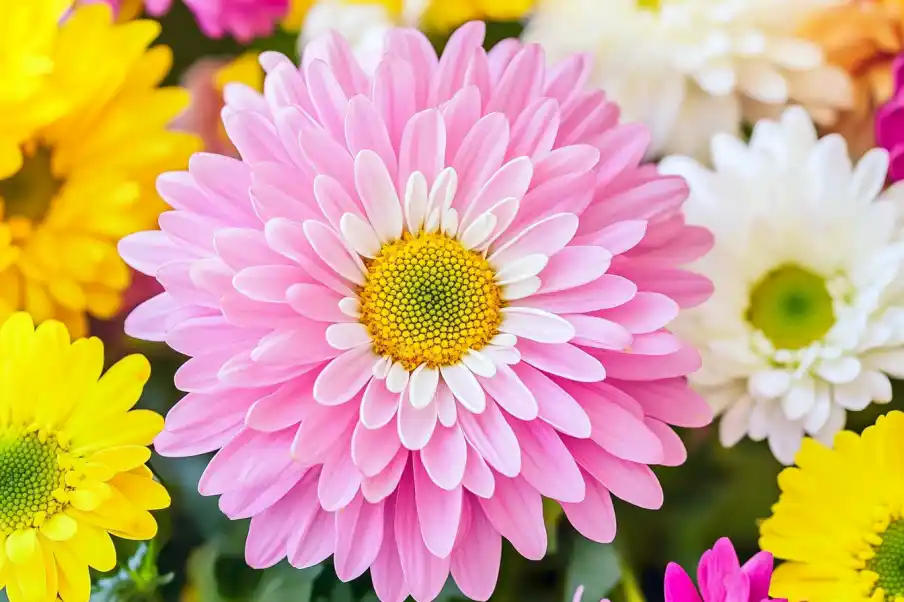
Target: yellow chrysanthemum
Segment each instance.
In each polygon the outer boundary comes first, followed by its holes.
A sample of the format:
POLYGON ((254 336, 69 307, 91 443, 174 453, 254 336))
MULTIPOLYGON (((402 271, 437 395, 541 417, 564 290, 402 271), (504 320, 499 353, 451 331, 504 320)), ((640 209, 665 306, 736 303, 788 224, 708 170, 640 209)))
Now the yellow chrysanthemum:
POLYGON ((189 102, 185 90, 157 87, 172 63, 168 47, 147 48, 159 33, 159 25, 151 20, 114 24, 109 7, 103 3, 78 7, 60 24, 61 9, 70 3, 57 0, 0 0, 0 67, 9 64, 25 66, 14 72, 30 86, 30 93, 16 100, 18 106, 40 105, 45 96, 65 99, 65 107, 42 110, 40 117, 19 123, 19 113, 5 111, 6 85, 0 82, 0 320, 19 308, 29 311, 39 322, 53 317, 65 322, 75 336, 86 331, 86 314, 108 319, 117 313, 130 273, 116 252, 116 242, 125 235, 152 226, 163 206, 153 186, 158 173, 184 167, 190 154, 199 147, 195 136, 166 130, 169 123, 189 102), (24 51, 18 44, 28 39, 24 51))
POLYGON ((11 602, 88 602, 90 595, 89 567, 108 572, 116 565, 116 553, 110 535, 136 540, 150 539, 157 533, 156 521, 148 511, 168 507, 171 498, 145 465, 151 454, 147 447, 164 426, 162 416, 147 410, 132 410, 150 374, 150 363, 141 355, 127 356, 101 376, 104 362, 102 341, 94 337, 71 342, 65 326, 56 320, 46 321, 36 329, 30 315, 20 312, 13 314, 0 329, 0 589, 5 588, 11 602))
POLYGON ((797 602, 901 602, 904 598, 904 413, 895 410, 859 435, 845 430, 836 436, 832 450, 811 439, 806 439, 796 459, 798 466, 783 470, 778 480, 782 493, 771 517, 762 523, 760 546, 786 562, 773 573, 771 596, 797 602))
POLYGON ((425 30, 437 32, 447 32, 470 20, 511 21, 521 20, 534 6, 534 0, 431 0, 428 5, 422 17, 422 25, 425 30))
POLYGON ((852 152, 858 156, 875 145, 873 121, 875 110, 889 99, 893 89, 892 62, 904 49, 904 0, 850 0, 827 8, 814 14, 801 31, 801 35, 818 43, 824 50, 827 60, 845 70, 850 76, 854 85, 854 105, 852 110, 843 114, 834 129, 848 138, 852 152))

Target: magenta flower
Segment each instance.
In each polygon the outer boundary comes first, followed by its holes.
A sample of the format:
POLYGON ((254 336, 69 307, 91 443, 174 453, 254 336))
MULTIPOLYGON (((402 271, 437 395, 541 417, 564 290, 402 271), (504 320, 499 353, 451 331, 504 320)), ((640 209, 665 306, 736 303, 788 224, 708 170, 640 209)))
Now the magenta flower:
POLYGON ((666 602, 760 602, 772 599, 768 595, 773 567, 773 555, 764 551, 758 553, 741 566, 731 541, 727 538, 720 538, 713 548, 704 552, 700 560, 697 573, 699 592, 688 574, 678 564, 670 563, 667 568, 664 585, 666 602))
POLYGON ((710 408, 687 386, 686 375, 699 367, 699 355, 664 329, 679 311, 709 297, 710 282, 679 267, 709 250, 710 233, 684 224, 680 209, 688 191, 683 179, 660 176, 653 165, 640 165, 650 138, 643 125, 619 125, 618 110, 598 91, 583 91, 591 65, 580 55, 548 71, 541 47, 508 40, 485 53, 483 23, 471 23, 456 31, 440 60, 421 32, 393 30, 373 79, 362 71, 343 39, 333 33, 307 47, 300 70, 278 53, 260 56, 267 73, 263 96, 240 84, 226 87, 225 127, 242 160, 207 154, 195 155, 187 172, 163 175, 157 188, 174 209, 160 216, 161 231, 139 233, 124 240, 119 250, 132 266, 159 279, 166 291, 137 308, 127 320, 127 333, 162 342, 191 357, 176 374, 176 386, 189 393, 171 411, 155 446, 162 455, 188 456, 220 449, 198 485, 204 495, 220 495, 220 507, 230 518, 252 517, 245 558, 254 567, 267 567, 286 557, 296 568, 314 565, 333 555, 337 576, 348 581, 370 569, 376 592, 386 602, 435 599, 450 573, 466 596, 486 601, 497 580, 502 536, 527 558, 541 559, 547 547, 541 496, 558 500, 572 524, 589 539, 611 542, 617 528, 610 494, 649 509, 662 505, 662 490, 649 464, 679 465, 687 454, 670 425, 698 427, 711 421, 710 408))
MULTIPOLYGON (((269 35, 273 31, 275 24, 285 17, 289 9, 289 0, 183 0, 193 13, 203 33, 208 37, 219 38, 230 35, 240 42, 246 43, 255 38, 269 35)), ((173 0, 143 0, 144 8, 149 15, 158 17, 169 11, 173 0)), ((102 2, 109 4, 116 13, 127 0, 76 0, 84 4, 102 2)))
POLYGON ((886 149, 889 153, 889 181, 896 182, 904 179, 904 55, 897 57, 893 65, 894 81, 894 92, 891 99, 876 113, 876 140, 878 146, 886 149))

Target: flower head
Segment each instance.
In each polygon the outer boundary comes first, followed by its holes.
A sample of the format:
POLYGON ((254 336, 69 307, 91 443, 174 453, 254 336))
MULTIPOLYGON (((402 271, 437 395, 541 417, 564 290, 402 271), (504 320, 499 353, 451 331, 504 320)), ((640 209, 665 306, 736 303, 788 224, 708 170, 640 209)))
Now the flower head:
POLYGON ((653 132, 652 154, 682 153, 707 161, 710 137, 719 132, 739 134, 743 121, 751 122, 792 102, 804 104, 819 119, 831 121, 837 109, 850 103, 850 85, 842 71, 825 65, 819 47, 794 34, 805 17, 829 0, 606 0, 547 0, 540 3, 528 29, 527 38, 541 43, 557 58, 573 52, 593 52, 599 59, 593 79, 624 107, 626 118, 644 121, 653 132))
POLYGON ((889 152, 889 181, 896 182, 904 179, 904 121, 901 120, 904 116, 904 55, 900 55, 894 64, 893 70, 894 78, 894 91, 887 103, 880 108, 876 116, 876 127, 875 132, 877 144, 889 152))
POLYGON ((698 354, 664 329, 681 307, 699 303, 710 293, 709 282, 678 267, 709 249, 709 233, 683 223, 684 182, 639 164, 649 139, 643 126, 618 124, 618 110, 598 92, 582 90, 589 65, 579 56, 546 72, 541 47, 510 40, 485 53, 483 24, 472 22, 457 31, 440 60, 421 32, 395 29, 372 79, 357 65, 345 41, 335 33, 308 46, 299 70, 280 54, 261 55, 267 74, 263 97, 240 85, 226 88, 225 126, 242 159, 195 155, 187 172, 163 175, 157 186, 175 209, 161 216, 162 231, 139 233, 123 241, 119 250, 134 268, 157 277, 167 291, 142 305, 126 321, 129 334, 166 343, 191 357, 177 373, 175 383, 189 394, 172 410, 156 448, 167 455, 193 455, 221 448, 199 483, 202 494, 220 494, 220 508, 232 518, 252 517, 245 558, 257 568, 286 558, 297 567, 311 566, 332 555, 340 579, 351 580, 370 568, 376 590, 383 601, 434 599, 450 572, 466 595, 486 600, 496 584, 502 536, 527 558, 540 559, 547 549, 541 495, 558 500, 572 523, 587 537, 608 542, 616 532, 610 493, 642 507, 658 508, 663 493, 648 464, 679 465, 686 453, 669 425, 698 426, 709 422, 709 407, 687 387, 685 375, 699 366, 698 354))
POLYGON ((137 541, 155 537, 157 525, 149 511, 168 507, 170 497, 145 465, 151 454, 147 447, 163 427, 163 419, 153 411, 132 409, 151 371, 146 359, 138 354, 122 359, 100 377, 104 364, 103 345, 96 337, 71 342, 63 324, 50 320, 35 328, 30 316, 22 312, 12 315, 0 329, 0 472, 0 561, 5 589, 11 602, 61 599, 65 602, 88 602, 90 595, 89 567, 106 572, 116 565, 116 553, 110 534, 137 541))
POLYGON ((822 48, 829 63, 838 66, 848 73, 853 83, 853 103, 849 111, 842 113, 838 122, 832 125, 832 129, 841 133, 847 138, 852 155, 858 157, 876 145, 873 120, 878 107, 890 99, 893 89, 893 62, 896 56, 904 50, 904 3, 900 0, 851 0, 831 3, 824 8, 811 14, 800 27, 800 35, 816 43, 822 48))
POLYGON ((716 292, 708 303, 687 315, 677 328, 702 349, 704 369, 693 377, 716 411, 724 411, 720 431, 723 444, 731 446, 746 435, 756 440, 767 439, 777 459, 790 464, 805 433, 828 442, 844 425, 846 411, 860 411, 872 402, 889 402, 892 387, 886 374, 900 375, 904 341, 904 300, 898 283, 904 263, 901 223, 896 208, 904 189, 896 187, 883 192, 889 155, 882 149, 872 150, 853 166, 843 138, 835 133, 818 140, 812 123, 804 110, 790 107, 779 121, 763 120, 756 125, 749 145, 725 134, 713 140, 714 170, 708 169, 685 157, 665 158, 661 170, 686 177, 692 191, 685 210, 689 221, 712 229, 716 239, 715 249, 696 266, 713 280, 716 292))
MULTIPOLYGON (((185 91, 157 87, 169 69, 171 55, 166 47, 147 48, 159 32, 159 24, 140 20, 114 26, 107 5, 80 6, 58 27, 59 13, 48 10, 61 4, 54 0, 36 0, 4 7, 6 22, 27 27, 30 21, 19 19, 19 12, 44 6, 43 16, 54 25, 47 46, 48 81, 35 90, 35 98, 56 93, 65 98, 65 110, 43 123, 30 123, 26 130, 14 127, 9 139, 16 141, 0 155, 0 231, 0 320, 19 308, 27 310, 38 322, 52 317, 62 320, 76 337, 86 331, 86 314, 105 319, 116 314, 129 283, 129 270, 116 253, 116 244, 122 236, 153 225, 162 206, 153 186, 157 173, 184 165, 196 145, 195 137, 166 130, 168 124, 188 101, 185 91)), ((19 53, 6 36, 0 38, 0 55, 19 53)), ((0 117, 0 141, 8 133, 0 117)))
POLYGON ((721 538, 701 556, 697 571, 699 591, 686 571, 674 562, 667 566, 664 586, 666 602, 722 602, 726 601, 741 602, 763 602, 770 600, 769 593, 773 564, 773 556, 765 551, 757 553, 742 566, 730 540, 726 538, 721 538))
POLYGON ((796 458, 796 467, 785 469, 778 477, 781 495, 771 517, 761 524, 760 546, 784 561, 775 571, 770 593, 797 602, 894 602, 904 596, 904 475, 899 467, 904 440, 904 413, 894 410, 858 435, 847 430, 836 434, 833 450, 812 439, 806 439, 796 458))

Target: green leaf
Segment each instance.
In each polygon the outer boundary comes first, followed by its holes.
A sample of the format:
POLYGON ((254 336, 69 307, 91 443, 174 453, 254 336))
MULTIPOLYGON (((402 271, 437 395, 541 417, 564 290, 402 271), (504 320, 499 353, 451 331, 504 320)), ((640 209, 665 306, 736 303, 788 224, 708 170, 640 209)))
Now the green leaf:
POLYGON ((157 543, 155 539, 150 542, 139 542, 133 554, 120 562, 119 569, 111 575, 97 580, 92 589, 91 602, 132 602, 155 601, 160 599, 159 588, 174 579, 172 574, 160 575, 157 566, 157 543))
POLYGON ((566 571, 566 586, 563 598, 564 602, 571 602, 575 590, 580 586, 584 587, 584 600, 601 600, 614 588, 621 578, 618 555, 614 547, 606 544, 599 544, 583 538, 575 538, 566 571))
POLYGON ((543 511, 544 521, 547 533, 547 540, 548 542, 547 553, 551 555, 557 553, 558 543, 558 527, 560 520, 564 513, 562 506, 556 501, 549 498, 543 498, 543 511))

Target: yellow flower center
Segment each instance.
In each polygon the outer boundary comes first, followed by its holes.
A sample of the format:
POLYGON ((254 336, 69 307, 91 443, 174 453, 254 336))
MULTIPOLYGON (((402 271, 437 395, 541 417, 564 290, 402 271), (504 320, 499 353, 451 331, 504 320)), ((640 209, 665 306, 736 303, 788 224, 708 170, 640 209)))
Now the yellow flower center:
POLYGON ((892 521, 882 533, 876 536, 882 541, 873 550, 874 556, 866 563, 867 579, 876 581, 870 594, 870 599, 882 599, 892 602, 899 597, 904 596, 904 521, 898 519, 892 521))
POLYGON ((7 221, 11 229, 13 238, 20 239, 26 237, 31 230, 31 225, 42 220, 49 210, 63 183, 52 172, 50 149, 30 144, 24 151, 25 159, 20 170, 10 177, 0 181, 0 217, 7 221))
POLYGON ((637 0, 637 6, 642 9, 649 10, 656 12, 660 11, 662 0, 637 0))
POLYGON ((63 510, 68 496, 66 478, 69 471, 65 467, 70 464, 65 448, 57 438, 42 432, 27 432, 12 430, 0 434, 0 532, 8 534, 18 530, 42 524, 47 518, 63 510))
POLYGON ((798 266, 786 265, 772 271, 752 288, 747 315, 748 321, 768 338, 777 349, 799 350, 822 338, 835 323, 833 300, 828 290, 826 281, 823 277, 798 266))
POLYGON ((371 335, 376 353, 390 357, 410 371, 424 363, 431 367, 456 364, 469 349, 479 350, 490 342, 501 322, 501 291, 489 262, 479 253, 465 249, 458 241, 438 233, 422 233, 416 236, 407 234, 400 240, 385 244, 368 266, 368 276, 360 293, 361 320, 371 335))

